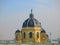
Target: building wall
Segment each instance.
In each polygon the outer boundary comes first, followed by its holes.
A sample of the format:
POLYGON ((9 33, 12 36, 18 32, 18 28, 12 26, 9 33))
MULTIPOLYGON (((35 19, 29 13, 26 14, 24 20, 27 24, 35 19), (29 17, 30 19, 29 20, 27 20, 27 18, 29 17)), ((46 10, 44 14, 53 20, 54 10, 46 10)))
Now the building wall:
POLYGON ((40 42, 40 36, 41 28, 39 27, 33 27, 35 28, 31 27, 26 27, 28 28, 22 28, 22 42, 40 42), (29 33, 32 32, 32 38, 29 37, 29 33), (24 32, 27 34, 25 35, 26 37, 25 39, 24 37, 24 32), (37 37, 37 32, 40 34, 38 35, 39 37, 38 39, 37 37))
POLYGON ((46 33, 41 33, 41 42, 48 42, 48 38, 46 33))
POLYGON ((21 32, 18 32, 15 34, 15 40, 16 40, 16 42, 48 42, 48 38, 46 33, 41 33, 42 30, 40 27, 26 27, 26 28, 22 28, 21 32), (30 38, 30 31, 32 33, 32 38, 30 38), (25 33, 25 36, 24 36, 24 33, 25 33), (25 37, 25 38, 24 38, 25 37))
POLYGON ((21 31, 20 33, 16 33, 15 36, 15 38, 16 42, 21 42, 22 37, 21 36, 21 31))

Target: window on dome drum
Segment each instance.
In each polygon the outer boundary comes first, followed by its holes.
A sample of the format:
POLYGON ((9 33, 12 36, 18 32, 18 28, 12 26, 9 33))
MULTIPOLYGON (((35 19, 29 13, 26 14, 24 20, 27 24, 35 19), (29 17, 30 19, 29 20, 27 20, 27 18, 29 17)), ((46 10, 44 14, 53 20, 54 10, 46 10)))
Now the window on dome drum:
POLYGON ((39 32, 37 32, 37 38, 39 38, 39 32))
POLYGON ((32 38, 32 32, 29 33, 29 38, 32 38))
POLYGON ((26 38, 26 33, 24 31, 24 38, 26 38))

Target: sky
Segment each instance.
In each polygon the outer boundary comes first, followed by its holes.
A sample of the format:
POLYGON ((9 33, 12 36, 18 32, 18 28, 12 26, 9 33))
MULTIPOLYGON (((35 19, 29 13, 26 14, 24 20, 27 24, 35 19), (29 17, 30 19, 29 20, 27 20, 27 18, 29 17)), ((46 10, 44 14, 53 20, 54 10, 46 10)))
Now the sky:
POLYGON ((51 34, 51 38, 53 39, 60 38, 60 0, 0 0, 0 40, 13 40, 15 37, 15 32, 17 29, 21 30, 22 28, 23 23, 28 17, 29 19, 29 15, 31 11, 31 9, 33 9, 33 13, 35 18, 40 22, 41 22, 42 27, 44 28, 46 32, 49 36, 50 38, 50 32, 51 34))

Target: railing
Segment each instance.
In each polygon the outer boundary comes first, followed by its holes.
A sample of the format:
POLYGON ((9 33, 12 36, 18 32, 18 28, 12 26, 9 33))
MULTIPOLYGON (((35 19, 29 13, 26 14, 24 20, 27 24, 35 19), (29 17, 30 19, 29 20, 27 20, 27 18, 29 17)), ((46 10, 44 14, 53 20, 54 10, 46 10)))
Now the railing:
POLYGON ((0 43, 0 45, 60 45, 60 43, 0 43))

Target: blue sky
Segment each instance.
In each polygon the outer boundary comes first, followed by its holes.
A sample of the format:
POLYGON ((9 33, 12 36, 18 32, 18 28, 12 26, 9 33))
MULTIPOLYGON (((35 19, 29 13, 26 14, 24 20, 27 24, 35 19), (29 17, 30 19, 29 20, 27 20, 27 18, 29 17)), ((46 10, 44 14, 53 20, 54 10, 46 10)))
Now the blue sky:
POLYGON ((41 5, 50 6, 49 3, 50 2, 45 1, 43 4, 42 1, 40 2, 36 0, 29 0, 31 1, 27 0, 23 1, 25 0, 16 0, 18 1, 14 0, 2 0, 4 1, 0 0, 1 4, 1 7, 3 11, 11 12, 15 12, 24 10, 34 8, 38 5, 39 7, 41 5))
POLYGON ((0 37, 1 35, 0 39, 5 39, 3 40, 10 39, 14 39, 15 31, 18 29, 22 30, 20 29, 22 29, 22 25, 25 20, 29 17, 30 11, 32 8, 33 10, 34 16, 40 23, 41 21, 42 26, 46 31, 49 35, 50 31, 52 33, 52 37, 53 39, 56 38, 60 38, 59 33, 60 35, 60 19, 59 21, 60 17, 60 1, 58 0, 0 0, 0 37))

